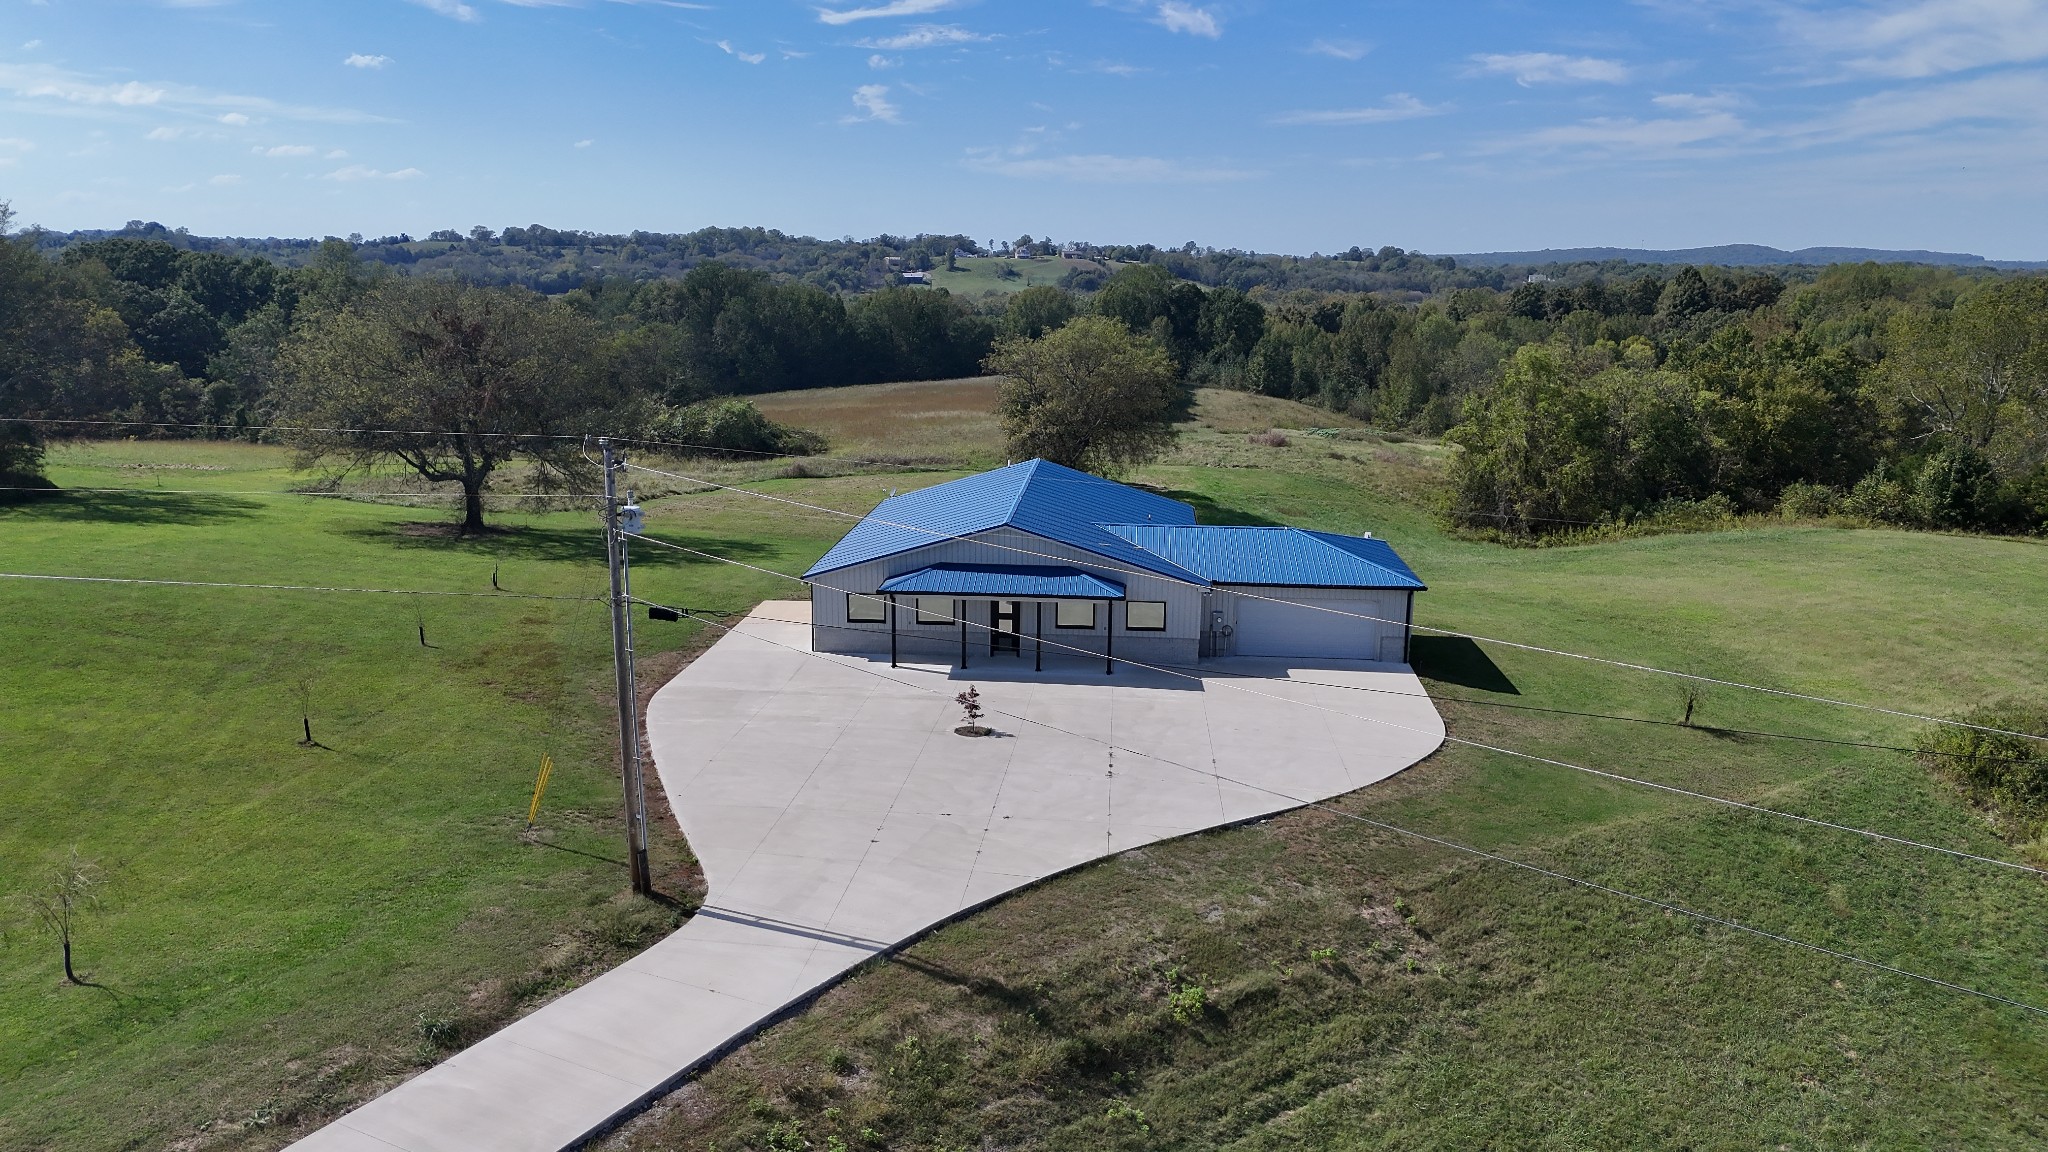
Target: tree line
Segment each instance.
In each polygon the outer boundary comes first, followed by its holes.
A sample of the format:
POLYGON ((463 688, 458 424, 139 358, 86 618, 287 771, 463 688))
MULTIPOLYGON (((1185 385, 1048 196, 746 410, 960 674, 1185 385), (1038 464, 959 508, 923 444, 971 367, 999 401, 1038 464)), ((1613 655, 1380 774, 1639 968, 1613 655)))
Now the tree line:
MULTIPOLYGON (((1150 351, 1113 356, 1099 325, 1069 340, 1073 353, 1106 363, 1164 362, 1177 384, 1229 387, 1307 402, 1388 428, 1444 436, 1456 444, 1447 515, 1476 530, 1536 536, 1669 514, 1844 513, 1901 524, 2032 531, 2048 523, 2048 278, 1973 270, 1871 264, 1769 274, 1706 268, 1603 270, 1494 287, 1447 284, 1424 295, 1217 284, 1209 249, 1135 251, 1091 292, 1046 286, 973 300, 921 285, 843 292, 798 276, 710 259, 668 279, 607 278, 558 294, 394 271, 348 241, 323 242, 293 264, 124 235, 53 247, 38 233, 0 237, 0 416, 103 420, 148 433, 150 424, 266 425, 308 401, 313 348, 356 321, 414 332, 411 355, 457 335, 435 326, 483 324, 506 349, 521 345, 514 328, 543 329, 579 379, 604 378, 603 411, 764 451, 811 445, 732 406, 689 408, 768 391, 976 375, 1000 349, 1003 364, 1042 363, 1011 347, 1086 320, 1109 323, 1150 351)), ((31 473, 39 425, 5 424, 5 469, 31 473)), ((1421 264, 1444 277, 1458 272, 1396 250, 1360 251, 1338 261, 1421 264)), ((528 229, 510 238, 527 247, 574 238, 528 229)), ((473 342, 461 355, 512 355, 473 342)))

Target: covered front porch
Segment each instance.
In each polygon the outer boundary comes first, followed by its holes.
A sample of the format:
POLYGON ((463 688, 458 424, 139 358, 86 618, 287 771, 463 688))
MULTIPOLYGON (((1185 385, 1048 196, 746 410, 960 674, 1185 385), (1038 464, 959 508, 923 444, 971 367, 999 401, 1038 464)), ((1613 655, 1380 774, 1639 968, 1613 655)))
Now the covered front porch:
POLYGON ((879 585, 876 608, 887 618, 891 667, 898 667, 908 647, 920 655, 936 655, 933 643, 945 629, 961 669, 970 668, 977 659, 1008 664, 1029 660, 1034 670, 1044 670, 1048 657, 1062 664, 1074 657, 1100 653, 1104 675, 1114 675, 1116 632, 1130 629, 1124 584, 1077 568, 1054 566, 965 564, 937 564, 892 577, 879 585))

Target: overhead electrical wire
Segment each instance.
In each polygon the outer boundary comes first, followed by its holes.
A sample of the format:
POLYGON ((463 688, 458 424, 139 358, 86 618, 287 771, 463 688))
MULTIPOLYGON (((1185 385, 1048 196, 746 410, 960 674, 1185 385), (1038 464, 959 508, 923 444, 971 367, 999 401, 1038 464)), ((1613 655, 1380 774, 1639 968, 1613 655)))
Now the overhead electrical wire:
POLYGON ((600 596, 553 595, 499 591, 485 592, 406 589, 178 580, 0 572, 0 579, 93 584, 131 585, 300 592, 376 594, 384 595, 561 601, 604 602, 609 598, 600 596))
MULTIPOLYGON (((2047 877, 2048 870, 2018 863, 1807 816, 1512 749, 1445 733, 1441 737, 1444 741, 1674 795, 1859 836, 1875 841, 1932 852, 1959 859, 2047 877)), ((1240 674, 1218 681, 1218 686, 1273 700, 1426 737, 1438 734, 1422 729, 1246 687, 1229 680, 1246 679, 1289 684, 1315 684, 1286 678, 1240 674)), ((1205 677, 1172 667, 1094 652, 1069 644, 1034 636, 1034 641, 1081 655, 1208 684, 1205 677)), ((813 583, 790 574, 635 533, 625 533, 634 539, 809 586, 813 583)), ((990 626, 949 616, 948 622, 993 633, 990 626)), ((864 599, 886 604, 886 596, 849 593, 864 599)), ((801 624, 807 621, 780 621, 801 624)))
MULTIPOLYGON (((988 712, 1202 776, 1268 794, 1298 807, 1313 809, 1384 831, 1660 910, 1845 962, 2017 1009, 2038 1017, 2048 1017, 2048 1008, 1879 961, 1608 885, 1363 815, 1320 801, 1308 800, 1262 785, 1200 768, 1001 709, 989 708, 988 712)), ((911 683, 873 670, 831 660, 825 655, 741 630, 739 626, 684 613, 689 618, 751 639, 936 696, 945 697, 945 691, 911 683)))
MULTIPOLYGON (((1426 632, 1630 670, 1827 705, 1872 712, 1910 720, 2046 742, 2048 736, 1998 728, 1941 717, 1662 668, 1349 611, 1232 590, 1232 595, 1348 618, 1403 626, 1426 632)), ((935 541, 969 542, 1002 551, 1071 563, 1069 558, 1024 548, 860 514, 692 476, 626 463, 627 468, 854 520, 870 520, 883 525, 928 536, 935 541)), ((1094 566, 1118 573, 1153 578, 1197 588, 1204 586, 1169 574, 1091 561, 1094 566)))

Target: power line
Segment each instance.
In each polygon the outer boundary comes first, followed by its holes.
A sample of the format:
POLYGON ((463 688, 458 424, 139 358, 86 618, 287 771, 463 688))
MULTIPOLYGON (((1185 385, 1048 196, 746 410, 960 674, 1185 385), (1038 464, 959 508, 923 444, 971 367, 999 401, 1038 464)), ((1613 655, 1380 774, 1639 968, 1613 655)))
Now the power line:
MULTIPOLYGON (((2018 1009, 2037 1016, 2048 1017, 2047 1008, 1778 933, 1554 870, 1444 838, 1371 818, 1322 802, 1303 799, 1273 788, 1199 768, 997 708, 988 712, 1210 778, 1265 793, 1299 807, 1314 809, 1388 832, 1668 912, 1850 963, 2018 1009)), ((738 626, 690 615, 690 619, 816 659, 828 659, 825 655, 739 630, 738 626)), ((945 692, 904 681, 867 668, 830 661, 840 667, 846 668, 944 698, 945 692)))
MULTIPOLYGON (((1444 733, 1444 741, 1674 795, 1851 834, 1876 841, 1938 853, 1955 858, 2048 877, 2048 870, 1758 805, 1529 753, 1444 733)), ((1218 685, 1266 699, 1300 706, 1418 735, 1433 736, 1434 732, 1248 688, 1225 681, 1218 685)), ((811 586, 811 582, 789 574, 631 532, 634 539, 811 586)), ((1175 668, 1096 653, 1053 639, 1052 647, 1112 662, 1206 683, 1204 677, 1175 668)), ((992 632, 991 626, 950 616, 948 622, 992 632)), ((1231 677, 1282 683, 1316 683, 1247 675, 1231 677)), ((880 603, 887 599, 876 595, 848 593, 880 603)), ((806 621, 780 621, 802 625, 806 621)))
MULTIPOLYGON (((296 490, 169 489, 154 487, 90 487, 68 486, 56 487, 0 486, 0 491, 35 492, 56 496, 71 493, 154 495, 244 496, 299 496, 353 499, 368 501, 414 499, 449 499, 465 497, 463 492, 387 492, 296 490)), ((596 499, 602 495, 594 493, 500 492, 493 491, 480 494, 484 499, 503 498, 537 498, 596 499)))
POLYGON ((535 594, 497 591, 489 592, 445 591, 383 588, 195 581, 0 572, 0 579, 10 579, 72 583, 157 586, 301 592, 374 594, 388 595, 562 601, 604 602, 604 597, 535 594))
MULTIPOLYGON (((1628 662, 1354 612, 1232 590, 1232 595, 1354 619, 1397 625, 1453 637, 1637 671, 1810 702, 1874 712, 1917 721, 2048 742, 2048 736, 1991 727, 1961 721, 1628 662)), ((1070 559, 1028 549, 859 514, 704 479, 628 463, 628 468, 858 521, 873 519, 878 524, 927 535, 936 541, 962 541, 1024 555, 1070 563, 1070 559)), ((1121 574, 1150 577, 1201 589, 1202 585, 1163 573, 1092 561, 1095 566, 1121 574)))

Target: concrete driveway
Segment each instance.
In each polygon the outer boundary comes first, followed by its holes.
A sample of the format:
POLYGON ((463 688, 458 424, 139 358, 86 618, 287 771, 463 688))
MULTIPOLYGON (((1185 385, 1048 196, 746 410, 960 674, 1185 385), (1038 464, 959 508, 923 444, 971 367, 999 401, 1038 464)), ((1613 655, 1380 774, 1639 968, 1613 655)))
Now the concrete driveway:
POLYGON ((810 654, 806 602, 768 602, 656 694, 646 716, 656 769, 710 884, 707 906, 679 931, 635 958, 299 1142, 303 1150, 558 1152, 630 1112, 864 961, 1018 887, 1121 850, 1338 796, 1388 777, 1436 750, 1444 729, 1419 680, 1398 666, 1361 663, 1293 669, 1285 661, 1238 659, 1203 664, 1199 681, 1122 666, 1106 678, 1099 660, 1054 663, 1034 674, 1027 660, 978 660, 968 671, 810 654), (954 693, 976 684, 997 737, 961 738, 954 693))

